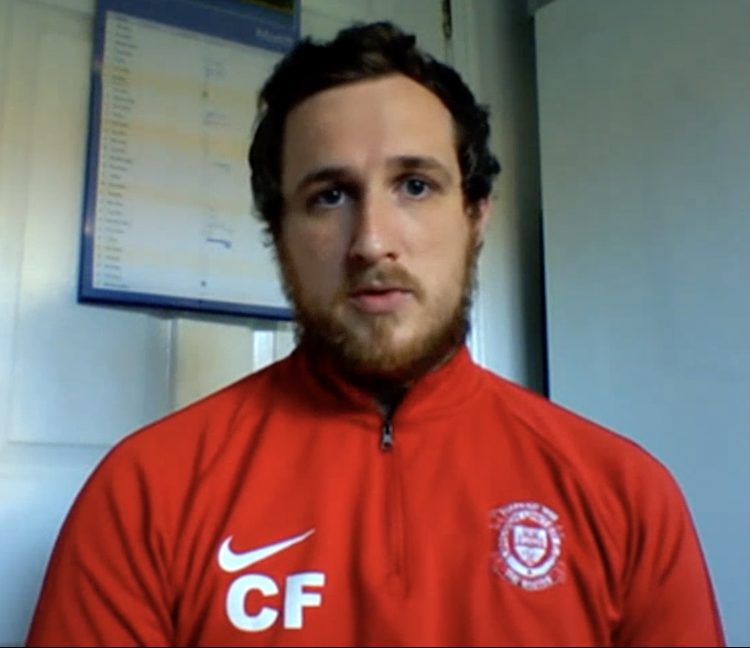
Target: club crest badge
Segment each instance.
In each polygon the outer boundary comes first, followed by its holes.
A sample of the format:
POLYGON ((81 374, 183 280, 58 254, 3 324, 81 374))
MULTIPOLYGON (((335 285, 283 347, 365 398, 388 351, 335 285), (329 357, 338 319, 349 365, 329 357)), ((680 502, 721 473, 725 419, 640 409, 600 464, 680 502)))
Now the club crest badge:
POLYGON ((564 581, 564 564, 561 557, 563 538, 563 534, 558 515, 551 509, 537 502, 516 502, 492 510, 490 514, 490 528, 497 530, 497 548, 492 557, 492 567, 494 572, 514 584, 526 590, 542 590, 564 581))

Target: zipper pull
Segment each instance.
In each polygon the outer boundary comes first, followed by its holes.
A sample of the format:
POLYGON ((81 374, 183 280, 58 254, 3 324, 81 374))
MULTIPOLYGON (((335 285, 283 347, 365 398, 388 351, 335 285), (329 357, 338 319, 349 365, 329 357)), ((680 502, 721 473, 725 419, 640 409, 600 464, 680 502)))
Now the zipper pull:
POLYGON ((381 428, 380 449, 384 451, 392 450, 394 441, 393 436, 393 426, 390 418, 383 421, 381 428))

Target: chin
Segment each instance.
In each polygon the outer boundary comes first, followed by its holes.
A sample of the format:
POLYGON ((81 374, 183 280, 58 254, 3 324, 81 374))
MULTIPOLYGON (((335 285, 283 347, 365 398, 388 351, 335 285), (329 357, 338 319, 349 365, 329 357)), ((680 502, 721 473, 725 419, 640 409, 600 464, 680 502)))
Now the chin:
POLYGON ((409 383, 442 363, 464 340, 468 328, 463 317, 453 317, 425 323, 419 331, 405 322, 400 322, 391 317, 380 317, 368 325, 346 326, 342 321, 332 328, 337 330, 335 335, 312 336, 318 349, 326 352, 350 378, 357 382, 372 383, 386 382, 403 384, 409 383))

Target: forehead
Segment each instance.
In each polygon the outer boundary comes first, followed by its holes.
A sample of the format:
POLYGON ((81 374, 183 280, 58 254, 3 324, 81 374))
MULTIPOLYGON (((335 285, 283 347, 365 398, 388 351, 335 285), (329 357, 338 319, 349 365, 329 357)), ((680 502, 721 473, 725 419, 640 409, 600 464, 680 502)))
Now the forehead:
POLYGON ((390 160, 402 157, 432 157, 458 176, 458 165, 452 115, 437 96, 420 84, 402 75, 392 75, 327 89, 304 100, 291 111, 286 120, 282 153, 282 192, 291 190, 298 179, 313 170, 330 166, 348 168, 360 172, 376 169, 390 160))

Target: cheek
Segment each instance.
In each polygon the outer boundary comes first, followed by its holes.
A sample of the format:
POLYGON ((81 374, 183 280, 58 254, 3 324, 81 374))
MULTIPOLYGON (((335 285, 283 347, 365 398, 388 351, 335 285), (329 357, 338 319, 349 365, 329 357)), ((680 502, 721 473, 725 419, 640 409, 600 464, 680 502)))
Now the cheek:
POLYGON ((468 250, 473 243, 472 234, 468 227, 453 227, 443 231, 437 236, 430 237, 423 248, 421 254, 426 261, 425 270, 431 282, 436 285, 450 285, 456 282, 460 282, 463 276, 468 250))
POLYGON ((289 224, 282 234, 282 242, 284 246, 287 262, 291 264, 295 271, 299 282, 306 287, 307 291, 314 294, 323 293, 338 285, 342 264, 342 246, 339 238, 332 234, 328 228, 318 227, 307 227, 296 224, 289 224))

